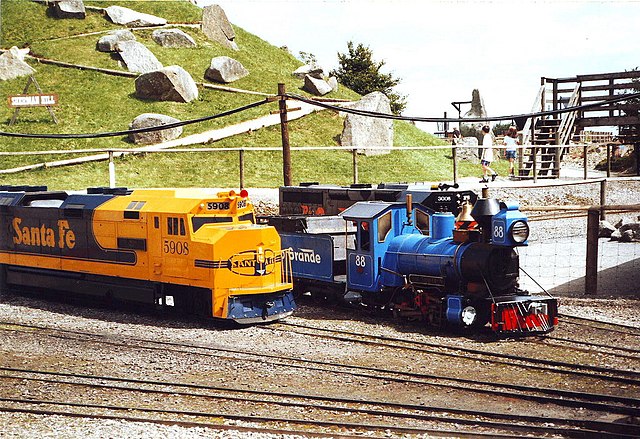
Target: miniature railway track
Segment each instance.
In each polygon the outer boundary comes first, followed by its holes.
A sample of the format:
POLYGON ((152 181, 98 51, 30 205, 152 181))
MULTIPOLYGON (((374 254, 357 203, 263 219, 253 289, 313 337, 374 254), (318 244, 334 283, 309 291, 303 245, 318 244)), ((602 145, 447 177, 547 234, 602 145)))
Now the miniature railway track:
POLYGON ((552 344, 556 346, 560 346, 564 348, 568 348, 585 352, 592 352, 596 350, 601 354, 608 355, 612 355, 616 357, 625 358, 637 361, 640 356, 640 349, 636 349, 619 346, 608 345, 601 343, 590 342, 571 339, 562 337, 558 337, 554 335, 548 337, 543 340, 525 340, 524 343, 532 343, 546 345, 552 344))
MULTIPOLYGON (((400 418, 415 421, 435 421, 440 423, 482 427, 500 431, 541 434, 560 434, 566 437, 585 437, 596 434, 600 437, 633 437, 640 433, 640 426, 626 425, 611 422, 545 417, 545 423, 553 423, 553 427, 540 425, 540 417, 479 411, 355 399, 326 397, 218 387, 170 382, 139 380, 102 376, 7 368, 2 368, 3 374, 0 379, 33 380, 42 383, 124 392, 138 392, 160 395, 164 399, 179 396, 220 400, 229 400, 321 411, 347 413, 351 415, 370 415, 387 419, 400 418), (48 378, 33 378, 32 375, 46 376, 48 378)), ((344 427, 359 431, 389 431, 406 434, 431 433, 453 433, 453 430, 398 425, 397 421, 390 424, 378 424, 347 422, 343 419, 336 421, 310 419, 308 414, 303 419, 218 412, 189 411, 105 404, 80 403, 68 401, 0 397, 0 403, 21 405, 56 406, 100 410, 136 412, 166 415, 173 417, 222 418, 251 422, 317 425, 324 427, 344 427)), ((479 432, 456 431, 456 435, 471 435, 479 432)), ((499 438, 494 432, 481 434, 499 438)), ((20 410, 13 407, 7 407, 8 410, 20 410)), ((5 410, 0 404, 0 411, 5 410)))
POLYGON ((319 332, 318 336, 351 342, 355 342, 395 348, 407 349, 437 355, 468 359, 475 359, 496 364, 506 364, 513 365, 515 361, 522 367, 552 372, 602 379, 640 386, 640 372, 630 370, 563 362, 538 358, 529 358, 518 355, 491 352, 451 345, 429 342, 409 340, 399 338, 376 336, 349 331, 342 331, 286 322, 281 322, 270 326, 276 329, 280 327, 290 327, 319 332), (430 350, 434 348, 448 350, 453 352, 441 352, 430 350))
POLYGON ((228 354, 242 355, 242 357, 226 357, 235 360, 264 362, 283 367, 350 375, 370 379, 410 384, 421 384, 465 392, 469 392, 496 397, 497 389, 508 390, 508 397, 544 404, 553 404, 565 407, 587 409, 601 412, 625 415, 636 415, 640 409, 640 399, 611 395, 607 395, 505 383, 482 384, 473 379, 459 378, 430 374, 401 371, 316 360, 303 359, 272 354, 254 353, 239 349, 224 348, 188 343, 170 342, 99 334, 88 332, 65 330, 34 325, 25 325, 14 323, 0 322, 0 331, 42 330, 46 336, 83 342, 96 343, 134 349, 142 349, 193 355, 222 357, 228 354))
POLYGON ((583 326, 595 329, 604 330, 617 333, 621 333, 629 336, 640 337, 640 328, 633 326, 587 318, 562 313, 558 315, 562 319, 562 323, 566 323, 579 326, 583 326))
MULTIPOLYGON (((91 413, 85 414, 77 412, 68 411, 39 409, 11 407, 0 407, 0 412, 21 413, 39 415, 78 418, 96 419, 120 421, 156 424, 178 426, 188 428, 209 428, 219 430, 231 430, 243 432, 279 434, 284 435, 294 435, 298 434, 310 437, 326 437, 327 435, 323 433, 316 433, 309 431, 288 430, 280 429, 254 428, 235 425, 231 426, 217 423, 210 423, 190 421, 174 419, 167 420, 156 418, 150 418, 136 417, 124 414, 118 415, 114 415, 91 413)), ((361 438, 361 436, 357 436, 337 434, 330 435, 342 438, 361 438)))

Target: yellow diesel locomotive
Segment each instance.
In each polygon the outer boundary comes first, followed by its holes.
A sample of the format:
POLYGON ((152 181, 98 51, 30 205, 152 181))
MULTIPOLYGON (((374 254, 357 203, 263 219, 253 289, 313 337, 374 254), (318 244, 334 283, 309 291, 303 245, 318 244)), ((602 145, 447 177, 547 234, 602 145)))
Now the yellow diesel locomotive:
POLYGON ((157 308, 171 308, 195 315, 253 323, 281 319, 294 311, 290 259, 282 249, 279 235, 273 227, 255 224, 253 207, 244 190, 237 194, 233 191, 212 194, 199 189, 155 189, 93 188, 79 194, 57 191, 47 191, 45 187, 0 186, 0 288, 41 291, 63 297, 74 295, 87 296, 96 301, 124 302, 157 308))

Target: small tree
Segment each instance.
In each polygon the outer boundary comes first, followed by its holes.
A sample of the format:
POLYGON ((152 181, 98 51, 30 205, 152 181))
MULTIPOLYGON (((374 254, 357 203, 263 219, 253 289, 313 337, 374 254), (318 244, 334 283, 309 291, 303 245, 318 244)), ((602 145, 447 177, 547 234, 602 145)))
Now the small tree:
POLYGON ((513 126, 509 123, 500 123, 493 126, 493 134, 496 136, 505 136, 510 126, 513 126))
POLYGON ((313 53, 301 51, 300 50, 298 59, 299 59, 304 63, 307 65, 316 66, 318 65, 317 59, 316 57, 313 53))
POLYGON ((390 100, 391 110, 393 114, 398 115, 402 113, 406 107, 406 96, 401 95, 392 91, 392 88, 399 84, 401 80, 399 78, 395 78, 390 74, 381 73, 380 70, 385 64, 384 60, 377 62, 373 60, 373 55, 371 49, 359 43, 356 48, 351 41, 347 43, 348 53, 338 53, 339 66, 337 70, 333 70, 330 75, 335 76, 340 83, 362 95, 377 91, 384 93, 390 100))

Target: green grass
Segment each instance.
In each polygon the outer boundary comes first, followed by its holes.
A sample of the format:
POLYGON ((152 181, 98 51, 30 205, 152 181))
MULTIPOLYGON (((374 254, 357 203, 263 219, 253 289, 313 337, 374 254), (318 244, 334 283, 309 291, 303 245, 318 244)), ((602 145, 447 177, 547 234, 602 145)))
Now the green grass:
MULTIPOLYGON (((126 130, 135 117, 144 112, 161 113, 185 120, 216 114, 264 99, 259 96, 224 92, 200 88, 200 98, 190 103, 141 101, 134 96, 134 79, 30 62, 43 91, 58 93, 61 103, 55 110, 60 123, 55 125, 44 108, 22 110, 15 126, 7 126, 13 112, 5 106, 0 107, 0 131, 35 133, 89 133, 126 130)), ((29 46, 34 54, 62 61, 118 70, 124 70, 111 55, 96 51, 95 46, 101 35, 78 36, 83 33, 105 31, 117 28, 98 12, 88 11, 86 20, 60 20, 50 17, 44 5, 25 0, 5 0, 0 3, 2 48, 29 46)), ((233 83, 231 87, 276 94, 278 83, 285 83, 288 92, 306 95, 301 89, 302 82, 290 74, 302 63, 290 54, 235 26, 237 42, 241 51, 232 51, 210 41, 196 28, 183 28, 199 45, 192 49, 169 49, 158 46, 151 38, 151 30, 134 30, 137 40, 147 46, 165 66, 180 65, 191 74, 196 82, 202 82, 211 58, 224 55, 238 59, 251 73, 246 77, 233 83)), ((239 181, 238 168, 238 153, 223 152, 140 154, 116 160, 117 184, 131 187, 237 186, 239 181)), ((359 182, 452 180, 452 167, 449 149, 429 151, 397 151, 388 155, 359 158, 359 182)), ((106 162, 93 163, 3 175, 0 181, 4 184, 45 184, 54 189, 77 189, 108 184, 108 167, 106 162)), ((352 183, 352 154, 347 151, 317 151, 313 152, 292 152, 294 181, 320 181, 341 184, 352 183)), ((337 146, 344 121, 334 111, 323 111, 289 123, 291 146, 337 146)), ((0 151, 39 151, 99 148, 128 148, 134 146, 123 136, 94 139, 67 139, 63 140, 0 138, 0 151)), ((245 186, 275 187, 282 183, 282 160, 280 152, 248 151, 245 155, 245 186)), ((201 17, 202 11, 188 2, 173 2, 144 0, 132 2, 85 1, 85 5, 105 7, 116 4, 165 18, 172 22, 197 22, 201 17)), ((281 141, 279 125, 224 139, 206 147, 280 147, 281 141)), ((184 136, 259 117, 277 109, 277 103, 270 103, 241 113, 184 127, 184 136)), ((408 123, 395 121, 395 146, 437 145, 439 140, 408 123)), ((1 169, 72 157, 56 155, 2 157, 1 169)), ((4 96, 21 93, 27 80, 23 78, 0 82, 0 93, 4 96)), ((326 97, 356 100, 358 95, 344 86, 326 97)), ((480 175, 479 165, 460 164, 459 175, 480 175)))

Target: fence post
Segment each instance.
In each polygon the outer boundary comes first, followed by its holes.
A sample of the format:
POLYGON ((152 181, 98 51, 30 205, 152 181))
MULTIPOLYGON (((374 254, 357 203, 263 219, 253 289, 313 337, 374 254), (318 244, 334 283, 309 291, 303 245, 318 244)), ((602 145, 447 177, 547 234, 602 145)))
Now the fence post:
POLYGON ((113 189, 116 185, 115 167, 113 151, 109 151, 109 187, 113 189))
POLYGON ((243 148, 239 150, 239 186, 241 190, 244 189, 244 164, 245 166, 244 159, 244 150, 243 148))
MULTIPOLYGON (((607 180, 602 180, 600 183, 600 206, 604 206, 606 204, 607 186, 607 180)), ((602 209, 600 213, 600 220, 605 220, 606 218, 606 214, 604 209, 602 209)))
POLYGON ((537 183, 538 172, 537 169, 537 147, 533 145, 532 146, 532 158, 533 162, 532 165, 533 179, 534 183, 537 183))
POLYGON ((607 153, 607 178, 610 178, 611 176, 611 145, 609 142, 606 147, 607 153))
POLYGON ((457 147, 455 144, 452 148, 453 168, 453 180, 454 184, 457 184, 457 147))
POLYGON ((285 83, 279 83, 278 86, 279 105, 281 125, 281 131, 283 154, 283 182, 285 186, 292 186, 291 165, 291 155, 288 130, 287 111, 286 100, 284 96, 286 93, 285 83))
POLYGON ((356 184, 358 183, 358 164, 357 153, 357 149, 354 148, 352 151, 353 163, 353 183, 356 184))
POLYGON ((588 210, 587 227, 587 238, 586 261, 585 284, 585 295, 597 295, 598 279, 598 234, 599 228, 600 208, 593 207, 588 210))
POLYGON ((584 169, 583 174, 583 179, 587 181, 588 175, 587 169, 588 165, 587 157, 588 151, 588 146, 585 142, 583 156, 584 156, 583 161, 583 165, 584 169))

